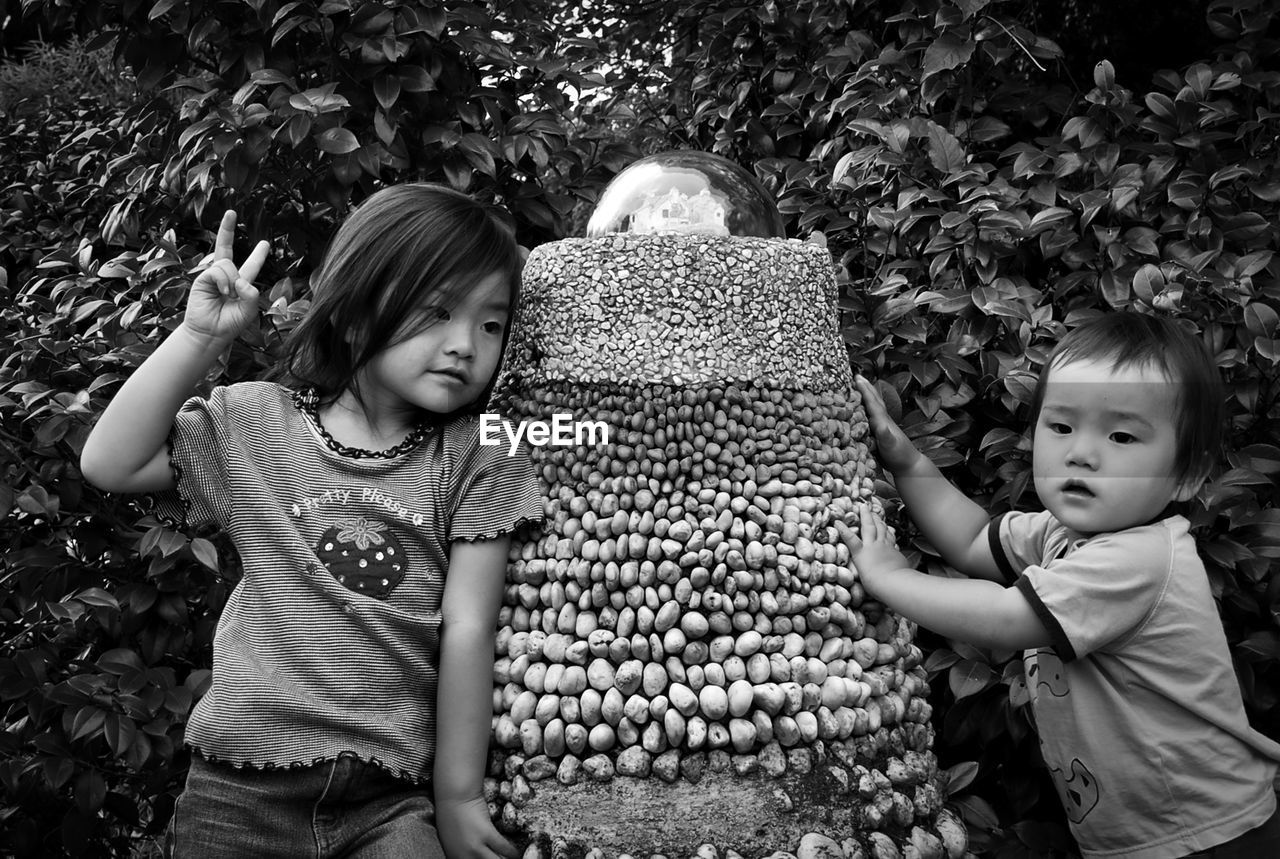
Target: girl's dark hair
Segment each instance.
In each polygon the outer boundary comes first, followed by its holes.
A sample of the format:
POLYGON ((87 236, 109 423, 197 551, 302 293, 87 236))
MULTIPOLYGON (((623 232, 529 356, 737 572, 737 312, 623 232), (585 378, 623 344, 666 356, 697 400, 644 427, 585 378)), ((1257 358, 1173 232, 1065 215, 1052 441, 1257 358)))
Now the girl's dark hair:
POLYGON ((1154 367, 1163 372, 1174 386, 1177 479, 1185 480, 1206 476, 1218 460, 1224 436, 1225 411, 1222 381, 1208 349, 1193 333, 1171 318, 1128 311, 1108 313, 1081 325, 1064 336, 1051 354, 1034 390, 1032 406, 1032 424, 1038 420, 1048 376, 1052 369, 1078 359, 1109 360, 1118 368, 1137 366, 1154 367))
MULTIPOLYGON (((400 184, 377 191, 347 216, 331 240, 320 268, 312 280, 311 305, 304 319, 292 330, 273 376, 296 386, 314 388, 321 405, 334 401, 349 387, 359 400, 357 375, 376 354, 436 322, 436 316, 420 312, 428 304, 454 308, 475 283, 497 272, 509 285, 512 315, 517 305, 521 262, 519 248, 512 232, 485 205, 462 193, 433 183, 400 184)), ((485 407, 497 373, 480 396, 460 413, 478 413, 485 407)))

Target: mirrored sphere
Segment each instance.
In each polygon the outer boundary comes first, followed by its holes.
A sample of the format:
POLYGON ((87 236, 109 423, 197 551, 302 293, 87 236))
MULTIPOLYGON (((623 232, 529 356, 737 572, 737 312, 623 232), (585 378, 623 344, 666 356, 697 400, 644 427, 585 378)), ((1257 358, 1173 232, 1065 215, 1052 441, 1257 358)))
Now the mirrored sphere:
POLYGON ((643 158, 621 171, 605 189, 588 223, 586 233, 589 238, 618 233, 674 233, 785 238, 783 222, 773 198, 762 184, 745 169, 723 157, 698 151, 668 151, 643 158))

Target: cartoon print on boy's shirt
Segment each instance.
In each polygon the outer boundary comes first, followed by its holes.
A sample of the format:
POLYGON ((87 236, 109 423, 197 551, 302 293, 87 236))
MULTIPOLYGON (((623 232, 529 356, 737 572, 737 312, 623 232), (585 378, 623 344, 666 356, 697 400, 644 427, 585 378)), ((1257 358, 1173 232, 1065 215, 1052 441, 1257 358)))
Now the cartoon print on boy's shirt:
POLYGON ((1062 661, 1051 648, 1042 648, 1028 652, 1024 657, 1024 667, 1028 685, 1034 694, 1038 694, 1042 688, 1054 697, 1065 697, 1070 691, 1062 661))
POLYGON ((1073 823, 1078 824, 1083 821, 1098 803, 1100 794, 1096 779, 1086 765, 1077 758, 1073 758, 1070 765, 1070 777, 1066 776, 1063 771, 1050 766, 1049 769, 1057 786, 1069 820, 1073 823))
MULTIPOLYGON (((1098 803, 1100 792, 1096 779, 1085 763, 1078 758, 1072 758, 1068 773, 1049 764, 1049 768, 1070 821, 1077 824, 1084 820, 1098 803)), ((1060 658, 1052 648, 1041 648, 1025 653, 1024 658, 1024 668, 1027 685, 1033 697, 1046 693, 1055 698, 1065 698, 1070 692, 1064 666, 1060 658)))
POLYGON ((384 599, 403 581, 405 574, 405 551, 385 522, 359 516, 339 521, 324 531, 315 548, 316 555, 338 582, 350 590, 379 599, 384 599))

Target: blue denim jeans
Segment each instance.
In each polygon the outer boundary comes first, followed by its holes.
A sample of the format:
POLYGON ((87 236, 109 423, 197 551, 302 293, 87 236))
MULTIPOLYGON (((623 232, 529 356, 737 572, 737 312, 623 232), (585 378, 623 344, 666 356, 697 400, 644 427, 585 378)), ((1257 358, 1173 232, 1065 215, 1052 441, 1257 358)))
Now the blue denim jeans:
POLYGON ((168 833, 165 855, 179 859, 253 858, 310 859, 353 857, 360 859, 445 859, 435 826, 434 808, 427 788, 406 783, 348 754, 334 761, 294 770, 258 770, 211 763, 193 755, 184 791, 178 799, 168 833))

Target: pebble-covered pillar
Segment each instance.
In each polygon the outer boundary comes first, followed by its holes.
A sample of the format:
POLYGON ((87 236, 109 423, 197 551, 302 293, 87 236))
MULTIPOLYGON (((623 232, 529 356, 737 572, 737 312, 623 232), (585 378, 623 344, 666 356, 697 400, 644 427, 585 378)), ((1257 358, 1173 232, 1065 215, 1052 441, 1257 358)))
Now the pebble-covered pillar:
POLYGON ((838 330, 831 259, 825 248, 795 241, 722 236, 623 234, 543 244, 527 260, 523 300, 494 406, 514 421, 600 422, 609 435, 531 449, 547 496, 548 528, 543 538, 513 548, 495 662, 493 761, 486 785, 494 814, 531 857, 873 857, 962 855, 965 840, 957 822, 943 811, 924 672, 912 625, 867 597, 831 522, 839 517, 855 523, 859 503, 875 505, 866 424, 838 330))

